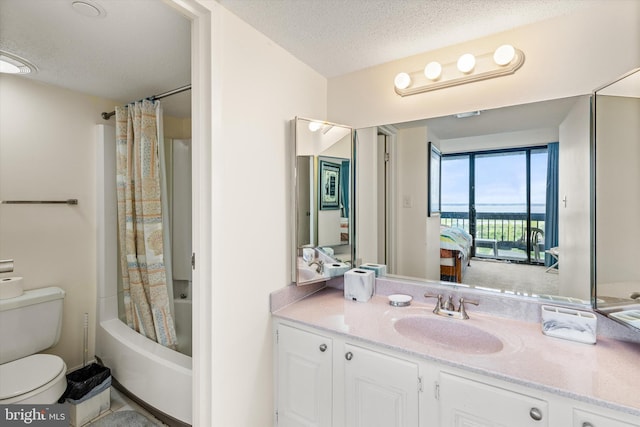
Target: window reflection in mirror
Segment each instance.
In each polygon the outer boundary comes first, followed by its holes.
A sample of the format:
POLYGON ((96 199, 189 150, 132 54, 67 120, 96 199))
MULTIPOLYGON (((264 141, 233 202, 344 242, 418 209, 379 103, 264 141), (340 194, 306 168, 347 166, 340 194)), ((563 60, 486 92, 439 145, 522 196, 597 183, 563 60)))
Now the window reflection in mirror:
POLYGON ((593 102, 595 169, 595 257, 596 261, 595 278, 595 305, 598 310, 619 321, 640 328, 640 270, 638 266, 638 245, 640 238, 640 69, 636 69, 615 82, 595 91, 593 102))
MULTIPOLYGON (((390 274, 415 279, 445 281, 488 291, 545 298, 562 303, 590 304, 589 273, 590 269, 589 96, 583 96, 489 110, 464 117, 450 116, 396 124, 358 131, 360 158, 368 158, 367 149, 377 153, 386 152, 388 156, 378 155, 377 170, 393 171, 384 186, 371 182, 358 182, 359 201, 369 198, 385 205, 378 207, 379 215, 377 242, 384 245, 384 250, 359 241, 367 232, 359 229, 358 256, 364 262, 387 264, 390 274), (430 173, 428 169, 429 140, 438 148, 442 155, 441 194, 442 210, 439 216, 429 216, 427 197, 430 173), (548 208, 554 205, 558 213, 548 214, 548 208), (392 147, 383 149, 377 146, 384 142, 392 147), (367 143, 363 142, 364 135, 371 135, 367 143)), ((366 165, 357 164, 361 174, 366 165)))
POLYGON ((294 280, 298 285, 318 282, 341 276, 351 268, 354 248, 352 231, 354 226, 352 207, 354 193, 352 188, 353 158, 353 133, 350 127, 317 120, 296 118, 294 122, 295 128, 295 207, 295 248, 293 256, 294 280))

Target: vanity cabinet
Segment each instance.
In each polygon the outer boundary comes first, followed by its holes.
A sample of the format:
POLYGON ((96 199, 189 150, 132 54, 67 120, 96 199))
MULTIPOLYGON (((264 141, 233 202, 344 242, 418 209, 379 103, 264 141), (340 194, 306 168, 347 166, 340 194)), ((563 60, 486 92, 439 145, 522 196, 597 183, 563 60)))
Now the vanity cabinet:
POLYGON ((418 365, 414 363, 385 354, 349 344, 344 344, 345 416, 347 427, 370 427, 374 426, 397 427, 404 427, 419 426, 419 395, 420 383, 418 365))
POLYGON ((509 390, 447 373, 442 371, 438 383, 438 391, 441 427, 459 427, 463 426, 486 427, 513 426, 524 427, 535 426, 544 427, 549 426, 548 405, 546 401, 509 390))
POLYGON ((284 325, 278 325, 277 336, 278 357, 276 362, 277 366, 277 425, 284 427, 318 427, 331 426, 332 412, 332 365, 333 343, 332 339, 328 337, 284 325))
POLYGON ((418 364, 381 352, 375 351, 334 338, 278 322, 276 326, 276 425, 290 427, 419 427, 419 395, 420 381, 418 364))
POLYGON ((506 427, 640 427, 640 417, 580 401, 553 393, 514 383, 391 350, 380 345, 365 343, 341 334, 335 334, 287 320, 277 320, 274 325, 277 342, 275 348, 276 410, 274 426, 283 427, 506 427))

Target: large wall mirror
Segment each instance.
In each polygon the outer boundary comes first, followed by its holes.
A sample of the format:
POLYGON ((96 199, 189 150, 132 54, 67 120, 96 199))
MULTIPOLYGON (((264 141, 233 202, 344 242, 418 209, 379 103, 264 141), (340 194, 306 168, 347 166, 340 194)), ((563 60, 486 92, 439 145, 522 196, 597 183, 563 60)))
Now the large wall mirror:
POLYGON ((295 197, 295 243, 293 257, 293 280, 299 285, 303 285, 331 279, 342 275, 351 268, 355 247, 353 239, 354 221, 353 207, 355 194, 353 187, 354 156, 353 151, 353 131, 350 127, 322 121, 302 118, 296 118, 293 122, 295 138, 295 163, 294 167, 295 197))
POLYGON ((615 319, 640 329, 640 271, 638 264, 640 237, 640 69, 635 69, 618 80, 595 91, 593 98, 594 183, 595 241, 595 309, 615 319))
POLYGON ((367 164, 358 163, 359 173, 378 178, 358 181, 359 200, 368 200, 378 208, 357 214, 376 215, 376 228, 358 233, 358 258, 365 262, 387 264, 389 273, 397 276, 448 282, 485 291, 549 299, 559 303, 590 304, 590 96, 582 96, 388 125, 358 130, 358 158, 377 159, 367 164), (430 145, 441 152, 440 173, 440 213, 428 213, 430 145))

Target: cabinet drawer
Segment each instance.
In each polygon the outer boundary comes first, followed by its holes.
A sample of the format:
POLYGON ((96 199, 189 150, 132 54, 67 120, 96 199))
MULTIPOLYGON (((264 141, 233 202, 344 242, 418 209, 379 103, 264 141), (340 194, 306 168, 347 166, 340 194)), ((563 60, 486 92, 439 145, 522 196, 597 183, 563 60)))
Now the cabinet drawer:
POLYGON ((520 427, 545 427, 549 425, 548 416, 548 405, 546 401, 491 385, 467 379, 452 374, 441 372, 439 383, 439 393, 442 427, 464 427, 468 426, 479 427, 515 426, 520 427))
POLYGON ((574 409, 573 418, 573 427, 639 427, 639 424, 633 424, 600 415, 586 411, 577 409, 574 409))

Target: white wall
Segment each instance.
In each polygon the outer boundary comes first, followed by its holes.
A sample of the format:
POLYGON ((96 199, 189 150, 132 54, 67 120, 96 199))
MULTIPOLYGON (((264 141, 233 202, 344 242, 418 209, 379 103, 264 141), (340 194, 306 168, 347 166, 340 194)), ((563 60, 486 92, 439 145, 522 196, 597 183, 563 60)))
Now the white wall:
POLYGON ((559 208, 558 245, 560 249, 559 278, 559 294, 589 300, 590 296, 590 152, 590 111, 589 96, 580 97, 560 126, 559 163, 559 208), (566 206, 562 201, 566 196, 566 206))
MULTIPOLYGON (((0 200, 62 200, 78 198, 78 206, 56 205, 0 205, 0 259, 13 258, 15 262, 15 271, 0 276, 23 276, 26 289, 57 286, 66 291, 60 343, 48 351, 62 357, 69 368, 79 367, 82 363, 83 347, 83 313, 88 312, 92 332, 95 321, 96 291, 95 236, 95 124, 103 121, 99 114, 103 111, 112 111, 114 103, 51 86, 33 82, 21 77, 2 74, 0 78, 0 194, 0 200)), ((90 333, 89 356, 94 354, 94 334, 90 333)))
POLYGON ((378 194, 375 190, 377 181, 377 150, 375 149, 377 142, 377 128, 372 128, 358 129, 356 144, 356 181, 357 185, 356 198, 356 255, 362 263, 379 263, 378 256, 378 194))
POLYGON ((212 259, 203 261, 211 264, 212 281, 199 286, 211 286, 212 324, 200 326, 212 336, 211 378, 212 394, 210 402, 200 402, 201 406, 210 408, 213 426, 249 427, 270 425, 273 418, 273 342, 268 294, 289 284, 291 267, 292 200, 289 189, 292 185, 290 173, 293 149, 290 121, 296 116, 322 118, 326 116, 327 80, 213 1, 204 3, 213 13, 213 31, 211 35, 213 68, 213 133, 211 143, 212 159, 212 259))
MULTIPOLYGON (((639 218, 640 204, 638 195, 640 191, 640 99, 608 96, 598 96, 597 105, 596 167, 597 173, 596 187, 598 196, 596 200, 597 236, 596 242, 597 258, 597 285, 623 282, 638 282, 640 275, 638 267, 638 242, 640 242, 640 227, 639 218)), ((629 296, 622 291, 617 295, 609 288, 608 296, 629 296)))
POLYGON ((330 79, 328 94, 328 111, 330 120, 360 128, 448 115, 461 112, 487 109, 586 94, 632 69, 640 64, 640 2, 633 0, 618 0, 577 13, 522 27, 495 35, 429 52, 330 79), (526 57, 522 68, 512 75, 406 97, 397 96, 393 87, 394 76, 399 72, 421 70, 429 60, 438 60, 444 63, 455 62, 460 54, 468 52, 491 52, 503 43, 510 43, 522 50, 526 57))

